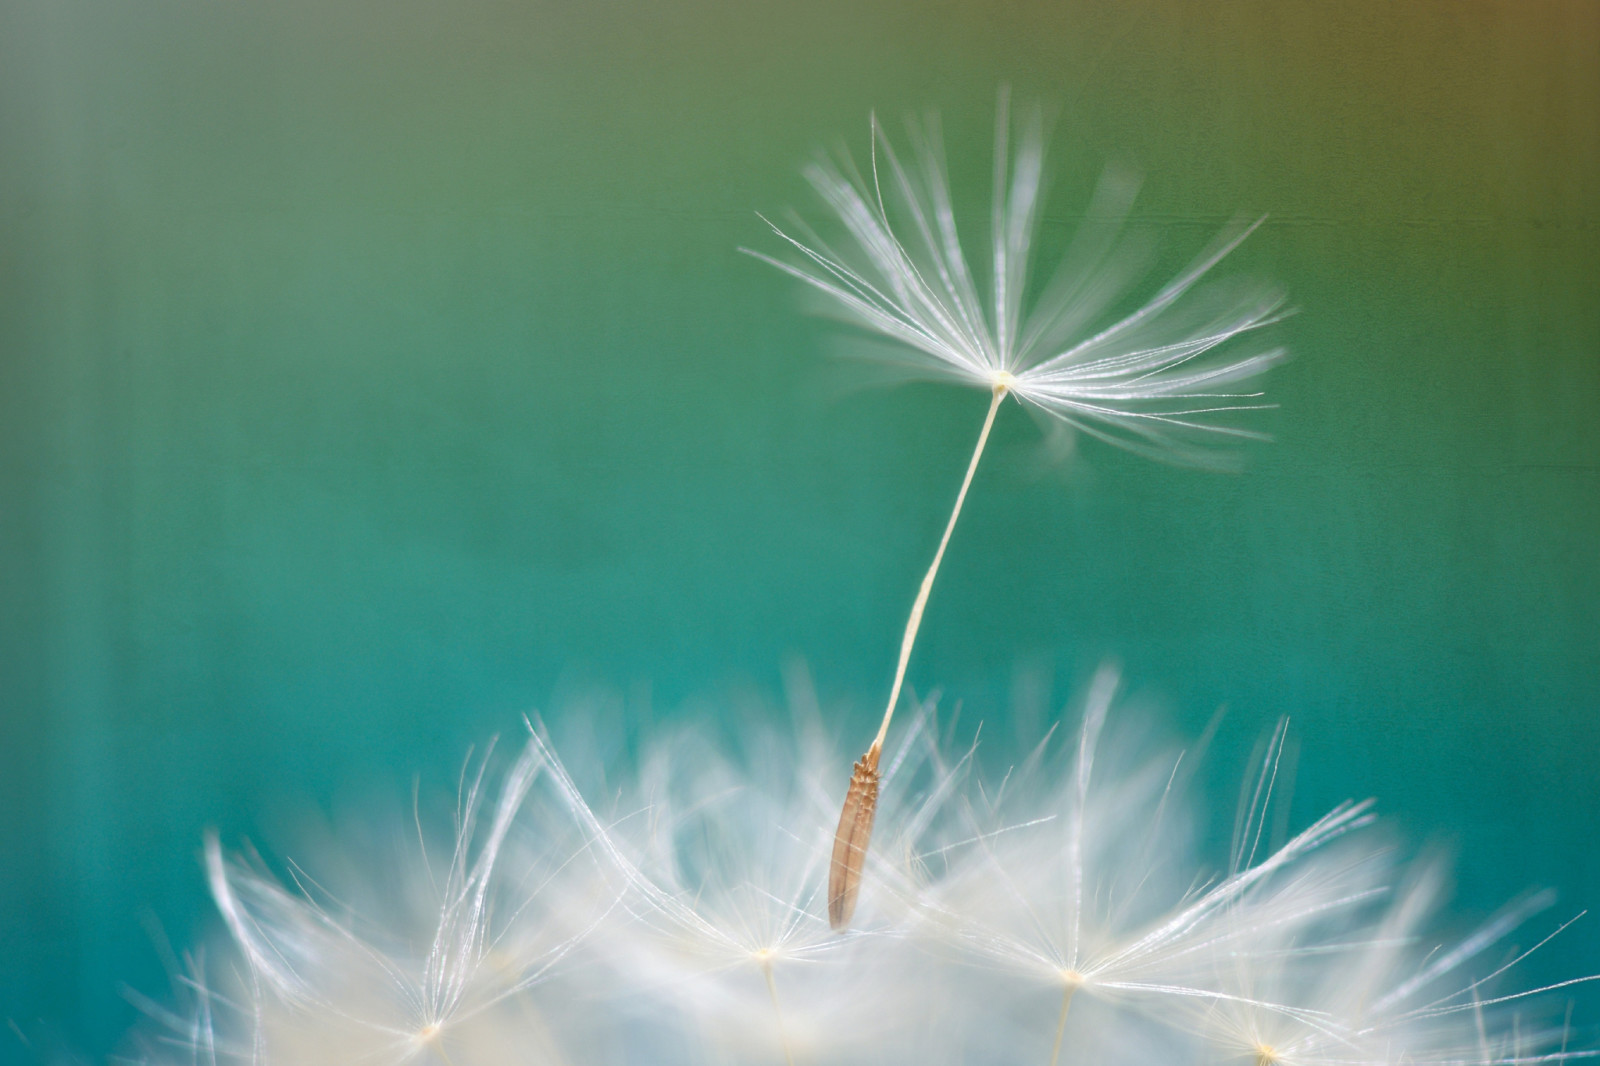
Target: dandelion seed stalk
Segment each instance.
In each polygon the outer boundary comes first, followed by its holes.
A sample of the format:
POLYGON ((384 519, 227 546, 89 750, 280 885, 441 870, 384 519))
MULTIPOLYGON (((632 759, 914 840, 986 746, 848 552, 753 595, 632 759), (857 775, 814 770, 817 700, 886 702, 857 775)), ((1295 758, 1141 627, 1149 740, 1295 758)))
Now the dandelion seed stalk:
POLYGON ((1057 1066, 1063 1042, 1066 1022, 1073 996, 1082 981, 1074 975, 1067 979, 1054 1037, 1050 1061, 1050 1066, 1057 1066))
POLYGON ((877 765, 901 693, 908 664, 931 590, 993 426, 996 414, 1010 387, 1012 375, 1002 372, 995 376, 989 408, 950 515, 929 568, 923 578, 911 610, 902 639, 896 671, 880 728, 868 751, 856 762, 836 833, 830 869, 828 900, 830 924, 836 931, 847 927, 855 906, 875 812, 878 784, 877 765))
POLYGON ((796 1066, 786 1029, 776 987, 770 954, 762 953, 759 962, 768 992, 774 1009, 783 1056, 787 1066, 796 1066))
POLYGON ((871 749, 881 751, 903 684, 909 660, 933 584, 990 434, 999 407, 1009 390, 1011 375, 1003 373, 996 376, 991 402, 977 442, 967 468, 952 511, 930 566, 921 583, 918 594, 913 604, 903 636, 895 676, 882 722, 871 749))

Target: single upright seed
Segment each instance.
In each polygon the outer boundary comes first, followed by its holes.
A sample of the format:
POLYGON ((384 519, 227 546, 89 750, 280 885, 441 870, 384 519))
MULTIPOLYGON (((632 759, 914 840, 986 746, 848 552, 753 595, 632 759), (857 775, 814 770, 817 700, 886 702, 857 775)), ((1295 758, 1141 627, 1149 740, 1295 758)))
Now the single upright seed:
POLYGON ((842 810, 833 847, 829 878, 828 905, 830 924, 833 929, 842 931, 848 924, 856 906, 867 846, 869 842, 877 803, 879 784, 878 765, 881 748, 875 743, 854 765, 852 777, 842 810))
POLYGON ((848 924, 854 910, 877 803, 879 781, 878 768, 880 755, 902 688, 909 659, 932 586, 992 428, 998 409, 1014 381, 1010 373, 998 372, 994 378, 991 403, 951 513, 931 565, 921 583, 904 632, 892 688, 878 734, 866 753, 856 762, 836 833, 830 869, 828 898, 830 927, 842 931, 848 924))

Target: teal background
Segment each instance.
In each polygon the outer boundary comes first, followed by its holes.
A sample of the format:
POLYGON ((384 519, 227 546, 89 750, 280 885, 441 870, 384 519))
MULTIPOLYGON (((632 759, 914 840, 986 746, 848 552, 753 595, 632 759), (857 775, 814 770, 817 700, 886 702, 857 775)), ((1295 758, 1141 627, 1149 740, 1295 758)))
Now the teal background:
MULTIPOLYGON (((1004 720, 1019 665, 1054 669, 1058 701, 1106 654, 1190 736, 1224 703, 1231 711, 1212 763, 1219 826, 1229 825, 1235 773, 1257 737, 1288 712, 1301 745, 1294 818, 1371 794, 1414 842, 1438 841, 1457 858, 1457 913, 1464 924, 1529 886, 1556 886, 1563 918, 1600 901, 1600 5, 1533 0, 1444 4, 1107 3, 424 3, 0 0, 0 995, 0 1061, 41 1062, 60 1045, 103 1056, 134 1018, 120 984, 159 994, 165 982, 147 918, 181 948, 210 927, 196 851, 204 826, 279 848, 283 812, 451 778, 467 747, 595 682, 658 709, 741 685, 777 698, 785 655, 806 657, 848 748, 870 735, 906 610, 984 411, 981 394, 930 386, 852 392, 829 353, 838 329, 802 313, 794 284, 734 249, 766 240, 754 210, 813 209, 798 166, 837 138, 864 149, 868 110, 942 109, 963 201, 983 212, 996 86, 1057 109, 1046 244, 1059 244, 1102 161, 1126 157, 1148 173, 1137 215, 1181 262, 1237 211, 1271 215, 1231 266, 1283 282, 1302 313, 1280 330, 1296 359, 1271 377, 1273 445, 1251 446, 1240 477, 1166 468, 1089 443, 1068 466, 1040 470, 1034 424, 1006 410, 933 599, 910 681, 961 698, 967 715, 1004 720)), ((1600 920, 1589 916, 1528 963, 1524 982, 1600 971, 1600 920)), ((1600 1024, 1600 995, 1578 988, 1576 1023, 1600 1024)))

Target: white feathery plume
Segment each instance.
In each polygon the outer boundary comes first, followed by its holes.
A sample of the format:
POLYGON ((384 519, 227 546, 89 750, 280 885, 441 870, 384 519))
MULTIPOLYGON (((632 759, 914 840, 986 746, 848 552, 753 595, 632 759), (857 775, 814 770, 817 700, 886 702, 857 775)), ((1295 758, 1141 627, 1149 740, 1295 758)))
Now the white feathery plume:
POLYGON ((1023 314, 1031 285, 1027 273, 1042 204, 1044 136, 1038 107, 1024 119, 1014 157, 1008 94, 1002 91, 997 121, 989 237, 991 262, 986 296, 962 249, 949 187, 938 119, 907 122, 916 163, 908 166, 873 119, 870 185, 848 159, 809 166, 805 175, 843 227, 848 240, 836 249, 799 221, 800 237, 768 223, 799 257, 792 262, 745 249, 826 295, 846 318, 901 345, 896 361, 926 373, 987 389, 991 402, 945 529, 910 611, 881 727, 855 769, 838 821, 829 879, 830 922, 838 930, 850 923, 879 790, 878 765, 931 589, 1003 400, 1010 395, 1051 419, 1134 451, 1200 463, 1210 453, 1184 443, 1184 437, 1258 437, 1217 417, 1261 407, 1260 393, 1233 390, 1282 358, 1281 348, 1213 358, 1217 349, 1282 318, 1283 296, 1267 286, 1240 285, 1200 287, 1201 280, 1260 223, 1233 226, 1138 309, 1111 316, 1130 281, 1130 257, 1117 238, 1137 184, 1121 173, 1109 171, 1077 236, 1048 285, 1023 314))
MULTIPOLYGON (((1432 943, 1425 929, 1441 894, 1443 878, 1437 863, 1423 863, 1384 905, 1376 906, 1374 892, 1359 911, 1332 914, 1316 927, 1278 932, 1276 949, 1262 950, 1252 959, 1224 958, 1221 987, 1230 994, 1213 1002, 1204 1026, 1217 1060, 1247 1062, 1254 1066, 1383 1066, 1393 1063, 1440 1066, 1524 1062, 1561 1062, 1593 1058, 1600 1052, 1565 1049, 1566 1030, 1486 1006, 1478 990, 1509 967, 1468 982, 1458 972, 1555 900, 1552 892, 1535 893, 1515 902, 1455 946, 1432 943), (1440 1004, 1459 1004, 1459 1009, 1438 1010, 1440 1004), (1294 1011, 1264 1003, 1295 1005, 1294 1011)), ((1371 854, 1368 869, 1384 879, 1395 874, 1389 855, 1371 854)), ((1538 995, 1548 990, 1536 989, 1500 998, 1501 1004, 1538 995)))
MULTIPOLYGON (((1538 988, 1484 1001, 1483 989, 1574 921, 1570 920, 1528 952, 1469 982, 1458 975, 1476 958, 1554 902, 1554 892, 1534 892, 1514 902, 1458 944, 1430 944, 1426 928, 1443 894, 1444 872, 1439 861, 1419 860, 1407 872, 1397 869, 1393 848, 1368 842, 1322 851, 1276 889, 1281 896, 1298 900, 1321 896, 1334 904, 1294 924, 1260 927, 1262 938, 1253 955, 1225 954, 1218 986, 1226 993, 1211 1004, 1206 1022, 1214 1049, 1257 1066, 1381 1066, 1388 1063, 1447 1066, 1475 1063, 1556 1062, 1593 1057, 1594 1052, 1568 1052, 1563 1045, 1567 1029, 1533 1024, 1503 1008, 1551 990, 1538 988), (1494 1024, 1485 1024, 1485 1010, 1499 1012, 1494 1024)), ((1286 721, 1271 738, 1253 792, 1241 808, 1234 849, 1233 867, 1251 861, 1265 823, 1284 743, 1286 721)), ((1586 976, 1557 987, 1594 979, 1586 976)))
MULTIPOLYGON (((1308 856, 1371 819, 1367 804, 1341 805, 1258 862, 1249 862, 1214 882, 1198 882, 1180 864, 1187 852, 1178 759, 1154 760, 1111 774, 1095 772, 1100 734, 1117 688, 1117 672, 1108 666, 1095 675, 1069 769, 1064 772, 1040 749, 992 798, 986 811, 967 804, 961 824, 947 829, 955 839, 936 849, 944 872, 922 894, 927 934, 989 967, 1055 991, 1056 1010, 1033 1021, 1039 1026, 1055 1023, 1050 1062, 1058 1060, 1066 1034, 1069 1009, 1079 994, 1172 1016, 1237 994, 1219 990, 1213 980, 1218 957, 1252 958, 1260 945, 1362 895, 1344 886, 1295 881, 1292 891, 1277 884, 1308 856)), ((1265 1008, 1300 1014, 1293 1005, 1263 1002, 1265 1008)))
POLYGON ((375 884, 353 887, 377 900, 372 912, 361 916, 300 875, 301 891, 290 891, 252 864, 226 856, 214 834, 206 842, 206 866, 212 894, 245 965, 244 982, 255 1024, 251 1061, 342 1064, 363 1062, 468 1064, 501 1062, 517 1048, 556 1053, 549 1020, 540 1018, 523 994, 545 979, 605 912, 606 902, 584 879, 584 868, 571 862, 580 847, 570 829, 544 830, 545 839, 529 849, 513 839, 513 828, 542 764, 541 748, 530 743, 506 773, 492 804, 485 801, 487 754, 465 785, 454 844, 443 871, 433 870, 424 851, 375 884), (561 894, 562 907, 543 905, 561 894))
POLYGON ((897 363, 938 377, 1009 395, 1085 433, 1137 450, 1194 461, 1204 457, 1182 442, 1196 436, 1257 437, 1214 416, 1261 408, 1260 391, 1230 391, 1282 359, 1280 348, 1216 357, 1223 345, 1279 320, 1285 312, 1281 291, 1254 283, 1202 286, 1205 276, 1261 223, 1234 224, 1137 309, 1114 314, 1135 278, 1133 250, 1120 234, 1139 182, 1124 170, 1107 170, 1077 233, 1047 284, 1037 294, 1028 273, 1043 202, 1044 140, 1041 112, 1033 107, 1022 121, 1013 155, 1008 97, 1002 92, 997 122, 990 228, 988 285, 984 291, 963 250, 948 181, 938 116, 907 120, 914 161, 906 163, 875 119, 872 124, 872 166, 864 180, 848 157, 813 163, 804 174, 846 232, 846 242, 832 246, 797 218, 796 235, 768 222, 798 256, 792 261, 745 249, 825 294, 848 320, 899 344, 897 363))

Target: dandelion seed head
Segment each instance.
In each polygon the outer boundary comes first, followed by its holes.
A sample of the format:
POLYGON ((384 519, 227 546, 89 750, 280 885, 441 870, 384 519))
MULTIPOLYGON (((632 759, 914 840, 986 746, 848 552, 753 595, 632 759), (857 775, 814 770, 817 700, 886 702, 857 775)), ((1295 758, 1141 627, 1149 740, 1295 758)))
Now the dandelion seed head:
POLYGON ((508 1062, 945 1064, 1021 1061, 1190 1066, 1455 1066, 1588 1060, 1591 1051, 1571 1048, 1570 1025, 1503 981, 1520 956, 1500 956, 1506 938, 1552 906, 1547 892, 1514 901, 1465 938, 1441 944, 1431 931, 1445 882, 1436 860, 1407 864, 1364 804, 1342 804, 1275 846, 1263 842, 1282 729, 1247 782, 1231 861, 1211 868, 1198 855, 1190 757, 1157 743, 1118 699, 1115 669, 1095 676, 1074 720, 995 778, 922 707, 882 757, 887 791, 860 926, 841 937, 828 929, 823 890, 838 753, 811 721, 789 731, 752 717, 729 744, 694 729, 662 729, 625 765, 573 776, 542 732, 496 783, 476 770, 465 776, 454 836, 371 864, 354 851, 343 865, 356 879, 273 878, 257 859, 207 844, 207 864, 229 943, 188 958, 175 1009, 145 1004, 163 1035, 142 1037, 134 1061, 151 1066, 329 1066, 371 1062, 495 1066, 508 1062))

